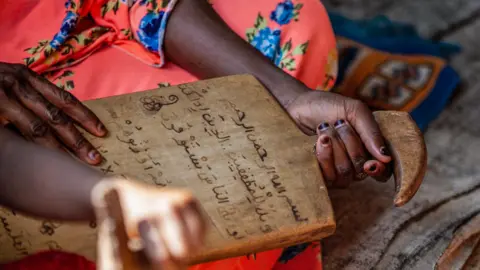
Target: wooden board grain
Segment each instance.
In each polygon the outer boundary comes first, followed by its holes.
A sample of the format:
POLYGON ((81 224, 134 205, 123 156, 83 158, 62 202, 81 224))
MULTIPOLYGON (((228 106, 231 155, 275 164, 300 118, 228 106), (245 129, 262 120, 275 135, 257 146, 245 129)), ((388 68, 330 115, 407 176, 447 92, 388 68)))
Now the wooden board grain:
POLYGON ((107 173, 142 179, 158 186, 186 187, 192 190, 208 215, 211 229, 207 239, 205 248, 198 257, 201 261, 245 254, 322 238, 333 232, 334 224, 333 214, 328 197, 312 148, 311 140, 303 134, 273 98, 252 76, 233 76, 162 89, 92 101, 86 103, 100 118, 112 133, 105 139, 89 138, 107 160, 101 169, 107 173))
MULTIPOLYGON (((312 139, 304 135, 274 99, 257 80, 250 76, 241 75, 196 82, 184 85, 90 101, 86 103, 106 125, 110 132, 108 138, 87 137, 106 159, 99 169, 106 174, 122 175, 145 181, 157 186, 187 187, 192 190, 201 203, 209 218, 210 229, 204 249, 191 262, 199 262, 246 254, 320 239, 333 233, 335 228, 334 218, 327 192, 312 147, 312 139)), ((91 230, 84 228, 77 230, 69 224, 56 224, 51 235, 39 233, 41 222, 10 215, 2 215, 14 230, 25 232, 23 240, 24 253, 12 248, 11 238, 0 236, 0 260, 12 259, 35 250, 49 248, 45 243, 52 241, 60 248, 92 257, 95 244, 91 238, 91 230)))

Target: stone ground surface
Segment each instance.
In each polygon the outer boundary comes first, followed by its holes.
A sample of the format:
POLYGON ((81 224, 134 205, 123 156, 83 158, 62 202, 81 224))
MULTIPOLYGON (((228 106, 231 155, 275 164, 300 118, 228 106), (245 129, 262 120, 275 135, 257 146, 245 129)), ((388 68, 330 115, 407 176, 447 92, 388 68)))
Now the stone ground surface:
POLYGON ((474 217, 480 215, 480 53, 480 0, 329 0, 323 2, 328 9, 339 12, 352 18, 365 18, 380 14, 386 15, 391 19, 416 25, 422 36, 459 44, 463 47, 463 52, 453 59, 452 65, 459 73, 463 81, 463 87, 452 103, 429 128, 425 135, 427 141, 429 169, 423 185, 414 200, 401 209, 392 208, 393 184, 388 185, 365 181, 348 190, 331 192, 338 224, 337 233, 323 242, 325 269, 433 269, 436 261, 448 245, 456 231, 474 217))

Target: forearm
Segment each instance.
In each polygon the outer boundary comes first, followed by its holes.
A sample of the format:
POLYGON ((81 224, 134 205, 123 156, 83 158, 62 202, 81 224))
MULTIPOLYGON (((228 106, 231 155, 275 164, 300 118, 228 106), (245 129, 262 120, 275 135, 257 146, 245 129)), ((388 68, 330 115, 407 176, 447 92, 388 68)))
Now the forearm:
POLYGON ((309 90, 306 86, 277 67, 259 52, 230 29, 205 0, 180 0, 172 13, 167 26, 165 40, 165 53, 170 60, 201 79, 238 74, 253 74, 274 95, 281 104, 285 107, 301 93, 309 90))
POLYGON ((27 142, 3 128, 0 128, 0 204, 27 214, 45 218, 64 220, 94 220, 94 212, 90 200, 91 190, 102 177, 99 173, 87 166, 62 153, 41 147, 27 142))

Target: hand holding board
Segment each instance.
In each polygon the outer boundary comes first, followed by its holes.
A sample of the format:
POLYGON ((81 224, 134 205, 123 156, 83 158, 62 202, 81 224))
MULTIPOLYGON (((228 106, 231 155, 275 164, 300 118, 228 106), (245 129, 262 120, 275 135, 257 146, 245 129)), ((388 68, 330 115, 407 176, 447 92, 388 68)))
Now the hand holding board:
POLYGON ((156 186, 185 187, 193 191, 209 218, 210 228, 205 248, 191 259, 193 263, 246 254, 323 238, 333 233, 335 226, 333 213, 328 196, 313 150, 312 139, 302 133, 269 93, 252 76, 233 76, 138 93, 90 101, 85 104, 103 121, 110 133, 106 138, 87 137, 106 159, 100 168, 104 173, 147 181, 156 186))
MULTIPOLYGON (((107 124, 110 134, 106 139, 88 137, 107 159, 99 170, 108 175, 129 176, 160 187, 169 186, 190 188, 201 202, 209 221, 210 229, 205 248, 191 257, 191 263, 199 262, 246 254, 320 239, 333 233, 335 228, 333 213, 324 183, 312 149, 316 137, 305 136, 266 90, 252 76, 232 76, 157 90, 91 101, 86 104, 107 124)), ((97 232, 94 224, 80 225, 28 218, 9 210, 0 208, 0 262, 15 260, 41 250, 59 249, 83 255, 92 260, 96 260, 95 255, 97 232)), ((376 112, 375 116, 387 141, 391 147, 395 165, 395 176, 399 189, 395 204, 401 205, 409 200, 417 190, 424 173, 426 156, 424 142, 416 126, 406 113, 392 112, 376 112)))
MULTIPOLYGON (((232 76, 150 91, 91 101, 87 104, 107 126, 111 134, 105 139, 88 137, 106 158, 101 170, 105 173, 146 180, 157 186, 185 187, 192 190, 201 203, 209 219, 211 229, 204 249, 193 256, 191 262, 195 263, 235 256, 317 240, 332 234, 335 227, 333 214, 321 173, 318 167, 312 147, 316 139, 305 136, 266 90, 252 76, 232 76)), ((404 113, 391 112, 374 114, 391 148, 394 157, 399 190, 394 204, 402 205, 412 197, 418 188, 425 170, 425 147, 422 137, 412 120, 404 113)))

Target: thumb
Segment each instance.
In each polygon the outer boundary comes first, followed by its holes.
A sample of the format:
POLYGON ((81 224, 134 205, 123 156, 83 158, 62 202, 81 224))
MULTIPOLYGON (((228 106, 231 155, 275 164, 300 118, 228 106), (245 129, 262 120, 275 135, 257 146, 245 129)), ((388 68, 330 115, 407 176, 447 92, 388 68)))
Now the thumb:
POLYGON ((368 107, 363 103, 359 101, 353 101, 355 103, 351 112, 347 114, 347 118, 350 123, 356 131, 366 148, 373 157, 378 160, 384 163, 388 163, 392 160, 388 149, 379 127, 372 113, 368 107))

